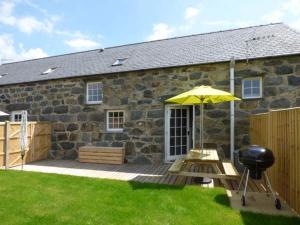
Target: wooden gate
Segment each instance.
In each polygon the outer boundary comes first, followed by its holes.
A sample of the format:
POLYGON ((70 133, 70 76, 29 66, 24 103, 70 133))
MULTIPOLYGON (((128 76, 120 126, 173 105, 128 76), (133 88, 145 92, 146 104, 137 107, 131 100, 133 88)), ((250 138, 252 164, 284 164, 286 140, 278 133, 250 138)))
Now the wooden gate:
MULTIPOLYGON (((0 122, 0 167, 4 166, 7 168, 18 165, 22 164, 21 157, 20 139, 21 123, 19 122, 0 122)), ((48 152, 51 147, 51 124, 47 122, 28 122, 27 133, 28 146, 26 150, 25 149, 24 163, 27 163, 44 159, 48 158, 48 152)))

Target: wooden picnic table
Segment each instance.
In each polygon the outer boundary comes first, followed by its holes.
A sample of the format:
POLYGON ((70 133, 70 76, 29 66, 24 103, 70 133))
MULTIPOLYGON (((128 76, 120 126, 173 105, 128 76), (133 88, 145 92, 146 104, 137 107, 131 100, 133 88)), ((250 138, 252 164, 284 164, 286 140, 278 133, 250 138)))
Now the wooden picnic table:
POLYGON ((239 179, 239 174, 232 164, 229 162, 223 162, 221 163, 216 149, 205 149, 202 151, 195 149, 193 149, 188 152, 188 154, 180 159, 177 159, 168 170, 169 173, 184 177, 206 177, 214 179, 220 179, 224 186, 228 189, 228 184, 226 180, 229 179, 239 179), (191 172, 190 169, 193 164, 200 165, 207 165, 212 167, 215 173, 195 172, 191 172), (222 166, 220 169, 220 165, 222 166))

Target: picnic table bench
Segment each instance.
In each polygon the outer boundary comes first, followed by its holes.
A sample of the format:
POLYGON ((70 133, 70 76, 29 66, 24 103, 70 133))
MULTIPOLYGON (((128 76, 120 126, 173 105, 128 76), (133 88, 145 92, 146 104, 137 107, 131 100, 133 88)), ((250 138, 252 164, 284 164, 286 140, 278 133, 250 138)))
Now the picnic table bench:
POLYGON ((180 159, 177 159, 171 166, 168 171, 171 174, 175 174, 179 176, 188 177, 207 177, 213 179, 220 179, 224 186, 229 187, 226 180, 231 179, 239 179, 240 175, 232 164, 231 162, 223 162, 221 163, 216 150, 214 149, 206 149, 202 151, 198 150, 191 150, 187 155, 180 159), (192 164, 204 165, 208 165, 212 167, 215 173, 193 172, 189 171, 192 164), (220 167, 221 164, 221 169, 220 167))

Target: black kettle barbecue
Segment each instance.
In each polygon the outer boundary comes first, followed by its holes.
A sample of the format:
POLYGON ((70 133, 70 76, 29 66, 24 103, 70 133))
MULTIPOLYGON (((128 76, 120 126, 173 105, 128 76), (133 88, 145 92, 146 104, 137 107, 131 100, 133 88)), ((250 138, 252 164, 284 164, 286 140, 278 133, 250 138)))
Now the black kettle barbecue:
POLYGON ((275 160, 272 152, 271 150, 255 145, 251 145, 253 146, 250 146, 244 150, 239 152, 239 157, 240 161, 244 166, 248 168, 250 173, 250 177, 253 179, 261 179, 263 171, 272 166, 275 160))
POLYGON ((272 189, 269 179, 265 171, 274 164, 275 160, 274 156, 271 150, 261 147, 257 145, 252 145, 239 151, 239 161, 245 166, 244 171, 237 192, 239 192, 244 178, 246 179, 245 184, 244 190, 241 201, 243 206, 247 205, 245 200, 248 182, 249 177, 256 180, 259 180, 263 178, 266 184, 273 196, 275 201, 275 206, 277 209, 281 209, 281 203, 276 193, 272 189))

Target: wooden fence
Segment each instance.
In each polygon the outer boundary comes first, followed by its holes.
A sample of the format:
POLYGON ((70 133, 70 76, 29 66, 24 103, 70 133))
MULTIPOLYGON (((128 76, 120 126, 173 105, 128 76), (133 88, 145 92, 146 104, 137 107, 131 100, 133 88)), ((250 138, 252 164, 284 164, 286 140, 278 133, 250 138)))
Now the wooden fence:
MULTIPOLYGON (((0 168, 4 166, 7 168, 18 165, 22 163, 21 157, 20 140, 20 131, 21 129, 20 122, 0 122, 0 168)), ((27 133, 28 146, 26 150, 25 149, 24 163, 27 163, 44 159, 48 158, 48 152, 51 146, 51 124, 46 122, 28 122, 27 133)))
POLYGON ((294 210, 300 213, 300 108, 289 108, 291 109, 279 110, 275 110, 268 113, 255 115, 251 116, 250 121, 250 135, 251 143, 267 147, 273 151, 275 158, 275 164, 267 171, 274 189, 281 195, 294 210))

